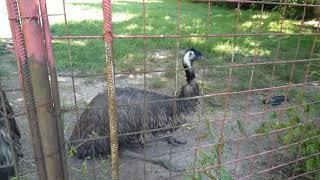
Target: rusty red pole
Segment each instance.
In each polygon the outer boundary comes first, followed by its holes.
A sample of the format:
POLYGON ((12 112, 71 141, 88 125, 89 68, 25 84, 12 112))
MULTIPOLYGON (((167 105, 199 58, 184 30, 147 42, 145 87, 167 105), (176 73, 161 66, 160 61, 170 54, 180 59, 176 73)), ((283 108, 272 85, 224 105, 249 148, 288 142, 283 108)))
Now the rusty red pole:
POLYGON ((19 8, 21 16, 23 17, 22 22, 22 29, 24 36, 26 52, 27 52, 27 60, 30 71, 31 79, 31 84, 32 86, 38 119, 38 123, 40 128, 40 133, 47 175, 47 179, 63 179, 63 165, 59 148, 59 141, 57 129, 58 129, 56 119, 54 116, 53 107, 53 103, 50 86, 48 73, 47 60, 43 39, 39 13, 39 7, 38 0, 19 0, 19 8))
POLYGON ((24 106, 25 104, 28 119, 28 123, 31 134, 32 143, 33 155, 37 169, 37 175, 38 179, 45 180, 47 176, 43 154, 43 151, 41 142, 40 133, 35 105, 31 83, 30 74, 28 67, 27 58, 27 53, 25 48, 24 37, 19 19, 19 14, 18 5, 16 0, 6 0, 7 5, 8 15, 10 22, 10 26, 12 34, 12 37, 14 41, 14 45, 19 74, 20 85, 23 91, 24 99, 24 106))
POLYGON ((106 51, 107 73, 106 72, 107 77, 106 77, 108 82, 107 84, 108 106, 109 115, 110 139, 111 148, 112 168, 112 179, 115 180, 119 180, 119 165, 118 142, 118 133, 116 107, 115 91, 114 80, 114 67, 112 49, 112 39, 113 41, 112 32, 112 13, 111 0, 103 0, 103 4, 102 5, 103 9, 104 27, 104 36, 106 51))

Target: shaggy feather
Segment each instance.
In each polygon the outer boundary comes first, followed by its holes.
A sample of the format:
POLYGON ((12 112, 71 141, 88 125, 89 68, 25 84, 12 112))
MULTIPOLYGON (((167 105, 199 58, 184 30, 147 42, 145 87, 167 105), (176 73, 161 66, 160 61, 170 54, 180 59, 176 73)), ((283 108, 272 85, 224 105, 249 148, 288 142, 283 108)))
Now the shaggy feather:
MULTIPOLYGON (((164 128, 147 134, 147 136, 151 135, 155 136, 157 135, 175 131, 180 126, 186 122, 186 119, 182 115, 188 115, 196 111, 198 103, 198 99, 176 99, 177 97, 165 95, 150 91, 127 87, 125 88, 116 88, 117 115, 118 119, 118 134, 137 132, 145 130, 151 130, 160 128, 164 128), (144 105, 144 97, 147 103, 144 105)), ((69 140, 70 140, 72 146, 77 147, 76 157, 81 158, 92 156, 97 156, 110 153, 110 146, 108 138, 99 138, 95 140, 84 140, 89 138, 103 136, 109 136, 108 101, 106 93, 102 93, 94 97, 88 106, 88 108, 83 112, 72 133, 69 140), (79 139, 85 141, 80 143, 79 139)), ((199 89, 198 85, 194 80, 195 76, 190 66, 186 71, 187 84, 182 87, 178 98, 192 97, 199 95, 199 89)), ((136 141, 144 143, 140 140, 144 139, 141 134, 135 135, 119 136, 119 145, 120 147, 136 141)))
MULTIPOLYGON (((14 143, 14 149, 16 154, 20 157, 22 157, 21 146, 20 140, 21 136, 20 131, 16 123, 13 110, 7 99, 5 92, 4 94, 4 101, 7 117, 8 115, 9 124, 11 132, 11 137, 14 143)), ((2 103, 0 98, 0 128, 3 129, 6 134, 9 134, 7 129, 5 129, 4 109, 2 106, 2 103)))

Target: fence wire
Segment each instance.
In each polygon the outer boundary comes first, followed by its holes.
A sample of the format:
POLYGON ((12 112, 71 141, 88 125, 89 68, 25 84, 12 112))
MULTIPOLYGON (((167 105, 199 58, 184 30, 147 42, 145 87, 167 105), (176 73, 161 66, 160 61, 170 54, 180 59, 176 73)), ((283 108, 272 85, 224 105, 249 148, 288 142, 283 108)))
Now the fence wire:
MULTIPOLYGON (((83 6, 103 10, 104 32, 101 22, 95 21, 91 24, 84 21, 77 25, 75 19, 69 20, 68 15, 73 13, 67 6, 82 6, 79 2, 67 2, 62 0, 60 12, 39 15, 50 19, 62 18, 60 25, 64 30, 63 34, 51 23, 51 35, 45 42, 52 40, 53 51, 56 61, 60 101, 58 106, 64 126, 66 157, 65 168, 70 179, 170 179, 300 179, 318 179, 320 175, 319 159, 320 155, 320 136, 319 125, 320 91, 318 74, 320 61, 319 50, 319 16, 315 18, 316 26, 306 27, 307 12, 312 8, 320 8, 319 4, 308 4, 307 0, 296 3, 289 1, 206 0, 193 0, 192 3, 178 0, 175 4, 164 1, 130 1, 114 0, 111 5, 105 1, 102 6, 85 2, 83 6), (111 156, 102 153, 93 158, 88 157, 81 159, 75 157, 80 146, 89 142, 107 141, 111 138, 108 128, 96 127, 100 132, 91 132, 90 137, 81 136, 86 127, 78 128, 77 139, 69 140, 71 133, 80 121, 82 114, 89 109, 100 111, 106 110, 106 104, 100 106, 89 104, 93 97, 107 89, 115 101, 113 108, 113 115, 118 115, 118 122, 122 116, 115 113, 124 108, 142 107, 142 130, 119 133, 116 138, 135 137, 141 136, 143 143, 124 144, 113 142, 111 156), (181 88, 185 83, 184 73, 186 69, 181 66, 185 51, 192 46, 203 53, 207 60, 194 66, 200 94, 192 97, 178 97, 181 88), (159 128, 147 128, 151 112, 147 111, 149 106, 172 102, 173 117, 185 118, 187 122, 177 125, 170 125, 159 128), (105 72, 79 69, 81 54, 87 52, 85 43, 93 44, 106 43, 89 55, 88 62, 97 62, 94 55, 101 52, 105 63, 105 72), (172 95, 171 98, 155 100, 143 94, 143 101, 121 101, 116 92, 119 87, 131 87, 147 92, 156 92, 159 96, 172 95), (135 7, 140 20, 136 24, 128 18, 125 22, 128 26, 125 33, 119 33, 120 24, 116 21, 119 4, 126 8, 135 7), (199 104, 195 113, 184 117, 179 117, 178 102, 198 100, 199 104), (146 159, 167 159, 170 166, 184 166, 181 172, 170 171, 146 159), (218 22, 220 8, 232 10, 233 22, 218 22), (296 24, 289 24, 288 11, 293 8, 300 8, 301 15, 296 24), (152 21, 154 8, 150 4, 155 2, 162 10, 165 20, 159 19, 156 24, 152 21), (120 152, 131 147, 142 155, 143 159, 122 157, 120 152), (162 142, 173 136, 188 139, 187 144, 176 146, 162 142), (89 31, 82 34, 74 30, 89 26, 96 27, 95 23, 101 25, 101 34, 95 34, 89 31), (261 55, 260 48, 264 46, 262 39, 267 39, 273 46, 268 55, 261 55), (174 31, 162 28, 160 22, 173 18, 174 31), (277 13, 276 22, 267 22, 266 13, 277 13), (168 6, 173 6, 177 9, 174 17, 166 16, 168 6), (201 13, 206 14, 204 22, 186 13, 201 13), (274 24, 277 28, 272 30, 264 29, 266 23, 274 24), (224 32, 217 32, 217 27, 229 25, 224 32), (248 43, 249 49, 238 49, 241 43, 248 43), (278 104, 272 104, 276 97, 285 98, 278 104), (224 52, 228 49, 224 54, 211 50, 218 47, 224 52), (295 48, 290 48, 292 41, 288 38, 295 38, 295 48), (195 8, 208 8, 205 12, 197 12, 195 8), (246 16, 246 11, 256 13, 251 17, 246 16), (130 25, 141 28, 138 34, 130 25), (256 27, 246 30, 245 23, 256 27), (119 51, 125 51, 126 56, 119 57, 119 51), (295 31, 288 31, 289 26, 296 27, 295 31), (193 6, 192 12, 184 3, 193 6), (148 134, 161 134, 159 135, 148 138, 148 134), (276 11, 270 11, 270 6, 276 7, 276 11), (60 65, 68 68, 59 70, 60 65), (202 24, 196 27, 197 20, 202 24), (288 74, 282 75, 283 70, 288 74), (187 23, 194 22, 194 26, 187 23), (197 31, 204 28, 204 32, 197 31), (258 21, 252 24, 253 19, 258 21), (289 52, 287 56, 283 54, 289 52)), ((0 83, 1 103, 0 130, 5 133, 8 147, 14 156, 8 165, 0 161, 0 170, 14 169, 15 174, 10 170, 10 175, 22 178, 36 179, 44 170, 39 170, 32 154, 35 150, 30 141, 33 132, 27 129, 28 105, 23 103, 23 98, 27 96, 22 93, 23 87, 19 85, 20 67, 12 63, 13 56, 7 51, 3 56, 0 50, 0 83), (17 142, 9 135, 14 134, 8 120, 15 120, 21 132, 21 142, 23 157, 17 157, 13 152, 17 142), (6 97, 14 112, 7 113, 6 97)), ((8 18, 18 24, 28 17, 16 17, 12 15, 8 18)), ((112 121, 120 130, 122 124, 112 121)), ((11 44, 5 38, 0 43, 11 44)), ((52 94, 55 88, 51 80, 52 94)), ((43 31, 50 33, 45 27, 43 31)), ((221 14, 226 17, 231 14, 221 14)), ((33 135, 40 139, 40 135, 33 135)))

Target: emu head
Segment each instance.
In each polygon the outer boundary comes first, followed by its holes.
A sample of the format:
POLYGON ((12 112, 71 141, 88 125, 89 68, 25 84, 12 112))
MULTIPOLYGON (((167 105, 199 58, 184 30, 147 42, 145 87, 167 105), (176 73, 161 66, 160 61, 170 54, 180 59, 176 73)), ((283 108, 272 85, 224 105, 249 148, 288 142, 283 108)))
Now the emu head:
POLYGON ((0 168, 0 174, 5 172, 7 168, 8 170, 12 168, 13 157, 13 153, 10 146, 8 137, 9 135, 8 131, 5 127, 5 121, 4 119, 3 114, 0 110, 0 166, 5 166, 2 168, 0 168), (9 167, 6 167, 7 166, 9 167))
POLYGON ((185 52, 183 59, 183 64, 184 68, 188 68, 189 70, 193 70, 192 68, 193 62, 199 60, 203 60, 204 58, 201 52, 200 52, 193 48, 190 49, 185 52))

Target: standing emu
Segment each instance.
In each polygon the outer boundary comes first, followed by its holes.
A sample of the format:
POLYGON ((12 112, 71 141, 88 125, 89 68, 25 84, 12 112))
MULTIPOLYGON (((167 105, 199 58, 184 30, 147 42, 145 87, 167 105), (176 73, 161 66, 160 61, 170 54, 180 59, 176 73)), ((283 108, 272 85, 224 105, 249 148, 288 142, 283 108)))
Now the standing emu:
MULTIPOLYGON (((172 132, 187 121, 182 115, 187 115, 195 112, 198 104, 197 99, 190 98, 188 99, 176 99, 176 97, 160 94, 155 92, 127 87, 128 88, 116 88, 116 100, 118 104, 117 110, 118 124, 118 130, 119 134, 136 132, 140 132, 144 130, 154 130, 150 133, 134 135, 119 136, 119 146, 123 147, 135 141, 137 141, 143 144, 144 135, 156 135, 161 133, 172 132), (124 106, 119 106, 119 104, 127 104, 124 106), (147 103, 144 105, 144 97, 147 103), (155 130, 161 128, 161 130, 155 130)), ((70 138, 71 145, 77 148, 76 155, 78 158, 93 157, 98 157, 101 155, 110 153, 110 144, 108 138, 100 138, 96 140, 85 140, 91 137, 100 136, 109 136, 108 102, 106 93, 102 93, 93 98, 88 107, 82 114, 73 131, 70 138), (79 141, 84 140, 84 143, 79 141)), ((184 55, 183 60, 183 66, 185 69, 187 83, 182 87, 178 98, 194 97, 199 95, 199 87, 195 80, 195 74, 192 65, 195 60, 203 59, 203 54, 191 47, 184 55)), ((178 144, 184 144, 187 142, 171 137, 167 138, 169 143, 178 144)), ((162 162, 157 163, 171 170, 177 170, 162 162)), ((140 159, 137 155, 126 155, 128 156, 140 159)), ((155 163, 153 160, 149 160, 155 163)))
POLYGON ((15 174, 14 170, 13 161, 14 161, 13 157, 13 153, 17 156, 22 157, 20 140, 20 132, 15 120, 13 110, 8 101, 6 96, 4 92, 0 91, 0 179, 3 180, 8 179, 15 174), (14 153, 12 150, 9 143, 9 137, 11 134, 11 139, 13 142, 13 147, 14 153), (5 115, 7 115, 8 122, 10 127, 6 129, 5 115), (11 133, 9 133, 9 128, 10 128, 11 133), (4 103, 4 107, 2 106, 4 103), (6 110, 6 114, 5 112, 4 110, 6 110))

